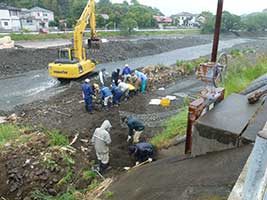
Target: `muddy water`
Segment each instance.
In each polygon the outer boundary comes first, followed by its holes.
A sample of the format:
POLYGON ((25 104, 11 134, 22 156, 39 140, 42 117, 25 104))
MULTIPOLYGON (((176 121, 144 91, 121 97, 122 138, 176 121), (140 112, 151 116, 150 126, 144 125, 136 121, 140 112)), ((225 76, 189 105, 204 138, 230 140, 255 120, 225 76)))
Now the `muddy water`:
MULTIPOLYGON (((13 109, 17 105, 33 102, 34 101, 48 98, 66 89, 66 86, 60 86, 57 80, 50 77, 46 70, 38 70, 25 73, 18 76, 4 79, 0 79, 0 110, 5 110, 5 111, 13 109)), ((105 68, 109 72, 117 68, 122 68, 127 62, 131 67, 132 69, 152 65, 161 64, 170 65, 176 63, 177 60, 189 60, 193 59, 210 54, 212 44, 202 45, 179 49, 155 55, 135 58, 129 59, 128 60, 110 63, 99 64, 97 69, 105 68)), ((220 51, 227 48, 230 48, 235 45, 245 43, 251 41, 248 39, 231 39, 233 40, 221 41, 219 48, 220 51)))
POLYGON ((65 89, 64 85, 58 89, 59 83, 58 81, 50 77, 46 71, 40 70, 36 70, 38 71, 33 71, 14 77, 4 79, 0 79, 0 110, 9 110, 13 108, 17 105, 22 104, 29 103, 36 100, 45 99, 65 89))
MULTIPOLYGON (((136 68, 143 67, 151 65, 155 65, 159 64, 170 65, 174 64, 178 60, 190 60, 195 59, 201 56, 209 55, 211 52, 212 44, 204 44, 206 45, 201 45, 179 49, 159 54, 154 55, 135 58, 130 59, 122 61, 107 63, 102 64, 98 65, 98 69, 105 68, 109 72, 117 68, 121 68, 127 63, 132 68, 136 68)), ((245 43, 253 40, 248 39, 245 39, 239 38, 241 39, 233 39, 225 41, 220 41, 219 50, 220 52, 224 49, 230 48, 234 46, 235 45, 245 43)))

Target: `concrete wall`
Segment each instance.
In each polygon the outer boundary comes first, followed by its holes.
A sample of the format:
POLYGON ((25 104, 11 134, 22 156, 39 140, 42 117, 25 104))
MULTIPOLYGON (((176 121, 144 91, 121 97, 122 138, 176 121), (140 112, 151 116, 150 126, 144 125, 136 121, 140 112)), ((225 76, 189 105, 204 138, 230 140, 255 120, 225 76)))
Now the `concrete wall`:
POLYGON ((266 200, 267 198, 266 187, 267 189, 267 131, 267 122, 264 128, 258 135, 252 152, 246 164, 229 197, 228 200, 266 200))

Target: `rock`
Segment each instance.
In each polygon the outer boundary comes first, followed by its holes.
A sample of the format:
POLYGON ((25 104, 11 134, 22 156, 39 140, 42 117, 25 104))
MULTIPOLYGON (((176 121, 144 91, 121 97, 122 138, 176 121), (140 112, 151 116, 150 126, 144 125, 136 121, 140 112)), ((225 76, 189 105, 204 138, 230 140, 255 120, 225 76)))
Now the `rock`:
POLYGON ((48 194, 54 196, 58 195, 57 194, 57 191, 55 189, 51 188, 49 189, 48 190, 48 194))

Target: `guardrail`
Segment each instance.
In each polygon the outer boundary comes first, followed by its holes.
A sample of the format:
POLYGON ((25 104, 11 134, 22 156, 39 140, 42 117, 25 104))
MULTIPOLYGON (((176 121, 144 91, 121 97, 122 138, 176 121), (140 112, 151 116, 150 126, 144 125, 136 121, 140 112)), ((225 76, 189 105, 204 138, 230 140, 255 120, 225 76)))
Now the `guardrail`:
POLYGON ((267 122, 262 130, 258 134, 252 152, 245 166, 228 199, 229 200, 267 200, 267 190, 266 192, 267 186, 267 122))

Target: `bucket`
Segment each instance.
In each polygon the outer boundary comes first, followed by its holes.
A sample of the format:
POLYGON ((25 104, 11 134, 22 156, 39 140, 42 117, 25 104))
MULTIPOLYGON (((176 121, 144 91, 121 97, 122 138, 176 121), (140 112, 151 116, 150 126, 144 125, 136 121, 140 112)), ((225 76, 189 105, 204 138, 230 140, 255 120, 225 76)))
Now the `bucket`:
POLYGON ((162 98, 160 102, 160 105, 164 107, 169 107, 170 105, 170 100, 166 98, 162 98))

